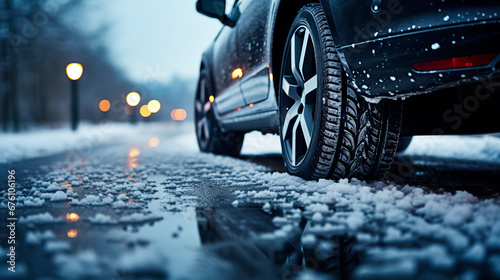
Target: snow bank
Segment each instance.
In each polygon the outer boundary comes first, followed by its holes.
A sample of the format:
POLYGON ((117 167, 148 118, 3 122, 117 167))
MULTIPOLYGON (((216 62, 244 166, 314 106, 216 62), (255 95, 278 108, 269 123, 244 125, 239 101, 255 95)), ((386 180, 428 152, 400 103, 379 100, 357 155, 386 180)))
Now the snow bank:
POLYGON ((418 136, 414 137, 404 154, 410 156, 414 155, 419 156, 423 155, 441 157, 461 159, 468 159, 500 162, 500 136, 484 135, 482 136, 418 136))

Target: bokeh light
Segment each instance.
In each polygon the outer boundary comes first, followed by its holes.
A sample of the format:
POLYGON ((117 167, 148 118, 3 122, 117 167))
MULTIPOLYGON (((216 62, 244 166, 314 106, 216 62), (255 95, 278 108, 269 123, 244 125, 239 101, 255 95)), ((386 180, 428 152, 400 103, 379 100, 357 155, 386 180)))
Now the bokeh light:
POLYGON ((76 229, 72 229, 67 232, 67 236, 71 238, 76 238, 78 234, 78 231, 76 229))
POLYGON ((240 68, 235 69, 232 73, 232 79, 234 79, 241 78, 243 75, 242 69, 240 68))
POLYGON ((152 113, 156 113, 160 110, 161 106, 160 102, 157 100, 152 100, 150 101, 149 101, 148 105, 147 105, 150 112, 152 113))
POLYGON ((174 109, 171 113, 171 118, 176 121, 182 121, 186 119, 187 115, 186 111, 183 109, 174 109))
POLYGON ((128 105, 133 107, 138 105, 141 99, 140 95, 136 92, 131 92, 127 95, 126 100, 128 105))
POLYGON ((70 222, 77 222, 80 218, 78 214, 74 213, 67 213, 66 215, 66 219, 70 222))
POLYGON ((152 147, 158 147, 160 143, 160 139, 158 137, 154 137, 150 139, 148 143, 149 146, 152 147))
POLYGON ((83 73, 83 66, 79 63, 71 63, 67 65, 66 70, 67 76, 72 80, 79 80, 83 73))
POLYGON ((142 107, 141 105, 140 112, 141 116, 146 118, 150 116, 151 115, 151 111, 149 110, 147 105, 143 105, 142 107))
POLYGON ((137 157, 140 153, 140 150, 137 148, 131 148, 129 151, 129 157, 133 158, 137 157))
POLYGON ((107 100, 106 99, 102 100, 99 104, 99 108, 102 112, 106 112, 109 111, 110 107, 110 102, 107 100))
POLYGON ((213 95, 211 95, 209 96, 209 100, 212 104, 213 103, 215 99, 213 95))

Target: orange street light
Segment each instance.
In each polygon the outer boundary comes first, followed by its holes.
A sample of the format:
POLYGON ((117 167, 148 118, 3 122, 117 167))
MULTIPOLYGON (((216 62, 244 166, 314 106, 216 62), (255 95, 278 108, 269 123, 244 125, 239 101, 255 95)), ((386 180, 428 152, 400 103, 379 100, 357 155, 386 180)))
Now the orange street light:
POLYGON ((99 104, 99 108, 102 112, 106 112, 109 111, 110 107, 110 102, 107 100, 106 99, 102 100, 99 104))
POLYGON ((171 118, 176 121, 182 121, 186 119, 187 115, 186 111, 183 109, 174 109, 171 113, 171 118))

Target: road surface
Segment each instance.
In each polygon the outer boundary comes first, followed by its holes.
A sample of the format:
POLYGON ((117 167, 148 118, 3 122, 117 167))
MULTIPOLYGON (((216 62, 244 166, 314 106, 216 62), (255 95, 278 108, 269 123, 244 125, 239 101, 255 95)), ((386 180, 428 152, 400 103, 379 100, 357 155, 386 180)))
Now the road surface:
MULTIPOLYGON (((11 249, 7 243, 11 234, 7 227, 1 226, 0 279, 390 279, 483 279, 500 278, 500 147, 495 147, 482 156, 474 157, 474 151, 464 156, 419 153, 398 155, 387 180, 372 182, 352 180, 308 182, 285 173, 279 152, 266 150, 275 140, 253 135, 252 140, 246 140, 243 157, 233 158, 198 153, 191 129, 133 134, 115 141, 77 148, 54 155, 0 164, 2 172, 1 207, 0 218, 3 226, 13 217, 17 218, 15 234, 15 272, 10 272, 8 260, 11 249), (14 215, 10 216, 7 209, 8 193, 7 184, 8 170, 15 170, 16 191, 14 195, 17 203, 14 215)), ((497 143, 495 139, 470 138, 475 147, 486 141, 497 143)), ((449 143, 438 143, 436 149, 449 143)))

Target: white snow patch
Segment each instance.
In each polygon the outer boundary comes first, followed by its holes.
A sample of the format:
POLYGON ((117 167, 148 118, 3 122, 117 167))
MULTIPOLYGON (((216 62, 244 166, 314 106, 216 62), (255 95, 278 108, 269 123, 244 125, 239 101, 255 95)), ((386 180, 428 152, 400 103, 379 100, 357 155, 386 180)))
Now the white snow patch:
POLYGON ((57 191, 50 199, 50 201, 63 201, 68 200, 67 194, 62 191, 57 191))
POLYGON ((431 45, 431 49, 434 50, 436 50, 440 48, 440 44, 439 43, 435 43, 431 45))
POLYGON ((42 224, 59 223, 64 221, 64 218, 60 217, 55 217, 50 214, 51 213, 45 212, 47 213, 43 213, 35 214, 27 216, 23 216, 19 218, 19 223, 25 223, 42 224))
POLYGON ((97 213, 94 217, 90 217, 88 218, 91 223, 98 224, 115 224, 118 222, 112 218, 113 217, 101 213, 97 213))

